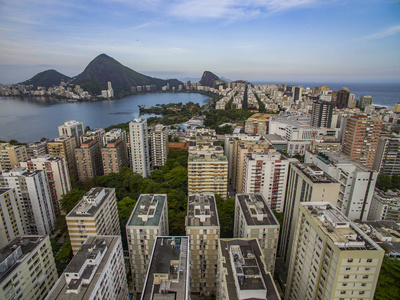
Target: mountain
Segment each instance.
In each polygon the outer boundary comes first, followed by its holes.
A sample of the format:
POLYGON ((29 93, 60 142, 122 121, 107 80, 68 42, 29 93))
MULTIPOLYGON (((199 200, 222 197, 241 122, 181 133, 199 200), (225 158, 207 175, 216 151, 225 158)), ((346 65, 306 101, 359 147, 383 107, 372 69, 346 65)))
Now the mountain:
POLYGON ((67 76, 56 71, 56 70, 51 69, 39 73, 34 76, 30 79, 22 83, 22 84, 29 85, 33 85, 35 89, 36 87, 41 86, 47 88, 54 86, 59 86, 62 81, 66 82, 70 80, 70 77, 67 76))
POLYGON ((156 85, 158 90, 161 90, 161 87, 169 83, 171 87, 177 87, 181 82, 175 79, 166 80, 150 77, 137 72, 123 65, 111 57, 105 54, 101 54, 91 61, 82 73, 73 78, 72 83, 80 86, 84 89, 95 95, 100 94, 102 90, 107 88, 107 82, 110 81, 114 90, 116 96, 125 94, 130 92, 131 86, 146 85, 156 85))
POLYGON ((223 80, 216 75, 209 71, 204 71, 204 72, 200 81, 200 84, 203 86, 216 87, 217 85, 221 85, 221 84, 225 86, 226 82, 226 81, 223 80))

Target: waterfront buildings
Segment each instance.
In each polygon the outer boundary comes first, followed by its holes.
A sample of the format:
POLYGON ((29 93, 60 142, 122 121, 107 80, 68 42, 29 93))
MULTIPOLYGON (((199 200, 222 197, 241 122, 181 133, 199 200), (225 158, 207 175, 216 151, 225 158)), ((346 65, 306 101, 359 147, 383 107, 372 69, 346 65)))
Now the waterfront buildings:
POLYGON ((15 238, 0 250, 0 299, 8 300, 17 299, 44 299, 56 282, 58 277, 49 237, 40 235, 40 236, 35 235, 23 236, 14 237, 15 238))
POLYGON ((128 288, 122 246, 121 237, 112 235, 111 236, 93 235, 95 236, 88 236, 80 248, 64 271, 62 275, 45 300, 92 299, 105 299, 128 300, 128 288))
POLYGON ((24 161, 28 158, 27 153, 26 146, 24 145, 12 145, 8 143, 0 143, 0 171, 8 171, 12 169, 17 166, 20 162, 24 161))
POLYGON ((375 157, 372 168, 377 171, 381 174, 394 175, 400 175, 400 136, 394 133, 390 136, 382 136, 379 138, 375 157))
POLYGON ((219 222, 216 202, 213 194, 192 194, 188 196, 188 201, 186 221, 186 234, 190 239, 190 270, 191 292, 208 295, 216 293, 217 254, 218 244, 218 240, 220 236, 220 226, 219 222))
POLYGON ((167 236, 169 233, 167 195, 163 194, 141 194, 126 225, 126 230, 133 284, 133 289, 136 294, 142 292, 148 267, 149 266, 156 237, 159 236, 167 236))
POLYGON ((310 163, 298 164, 291 164, 289 173, 284 213, 284 219, 280 237, 279 255, 283 260, 287 268, 289 263, 290 253, 292 246, 297 220, 297 218, 300 202, 327 201, 336 206, 340 187, 340 183, 315 165, 310 163))
POLYGON ((166 164, 167 159, 169 151, 168 144, 168 128, 161 124, 155 126, 154 130, 152 130, 150 134, 151 156, 152 165, 153 169, 159 169, 166 164))
POLYGON ((199 155, 188 156, 188 194, 209 193, 217 194, 224 198, 227 198, 228 170, 228 162, 225 156, 218 156, 213 154, 207 155, 199 154, 199 155))
POLYGON ((331 128, 332 116, 332 115, 334 104, 331 102, 324 101, 318 100, 313 103, 312 110, 311 122, 311 126, 320 127, 324 127, 331 128))
POLYGON ((118 216, 118 212, 116 202, 115 189, 109 188, 95 187, 85 194, 82 199, 66 217, 66 220, 73 253, 76 254, 79 249, 89 235, 120 235, 120 228, 118 216))
POLYGON ((352 298, 361 299, 373 299, 384 254, 383 250, 371 239, 341 213, 332 204, 325 202, 310 202, 308 203, 300 203, 297 221, 294 225, 295 229, 291 250, 285 299, 348 299, 352 298))
POLYGON ((54 228, 55 216, 53 209, 52 202, 47 182, 45 171, 41 170, 29 170, 26 168, 14 168, 8 172, 4 172, 0 177, 0 186, 10 188, 14 188, 21 217, 22 217, 25 234, 32 235, 47 235, 51 233, 54 228))
POLYGON ((189 262, 189 238, 185 236, 178 236, 172 237, 160 236, 156 238, 143 290, 140 300, 162 299, 169 296, 175 299, 186 300, 190 299, 189 262))
POLYGON ((61 157, 52 157, 49 155, 44 155, 37 158, 32 158, 24 162, 21 162, 20 166, 28 169, 29 170, 45 170, 46 176, 54 211, 56 215, 61 215, 61 210, 59 202, 62 196, 71 190, 71 185, 70 178, 65 158, 61 157))
POLYGON ((58 126, 59 136, 63 136, 74 137, 74 135, 77 139, 78 143, 80 143, 80 137, 84 134, 84 130, 83 123, 78 121, 72 120, 68 120, 62 125, 58 126))
POLYGON ((371 117, 359 115, 355 115, 347 118, 345 122, 344 136, 342 142, 342 152, 346 155, 364 164, 368 167, 372 168, 374 161, 382 124, 382 120, 377 117, 371 117))
POLYGON ((131 167, 134 172, 146 177, 150 176, 150 158, 148 137, 147 120, 138 118, 133 120, 129 124, 130 143, 131 159, 131 167))
POLYGON ((265 198, 270 208, 279 212, 283 212, 286 190, 287 179, 289 168, 289 162, 298 162, 298 159, 287 159, 278 152, 253 152, 245 156, 243 174, 242 193, 261 193, 265 198))
POLYGON ((334 153, 326 152, 322 154, 307 152, 305 156, 305 161, 308 163, 313 163, 325 172, 337 180, 340 184, 340 189, 337 200, 337 208, 351 220, 367 220, 368 215, 378 175, 378 173, 355 160, 349 157, 339 153, 334 153))
POLYGON ((18 206, 16 193, 14 188, 0 188, 0 249, 6 245, 13 239, 17 236, 24 234, 24 230, 22 217, 18 206))
POLYGON ((66 159, 67 164, 70 176, 78 180, 78 175, 75 154, 75 149, 78 145, 78 141, 76 137, 60 136, 62 137, 55 138, 54 141, 48 141, 47 143, 48 153, 53 157, 62 157, 66 159))
POLYGON ((236 194, 235 201, 235 211, 234 234, 234 238, 256 238, 263 253, 263 256, 266 269, 269 272, 274 273, 276 256, 278 245, 280 226, 272 211, 269 207, 264 197, 260 194, 236 194))
POLYGON ((277 300, 281 299, 271 274, 265 267, 263 256, 263 252, 259 245, 257 239, 219 239, 218 254, 217 277, 216 283, 217 285, 217 299, 222 300, 262 299, 277 300))
POLYGON ((102 159, 103 165, 104 175, 111 173, 119 173, 121 168, 129 166, 129 161, 127 147, 126 132, 121 129, 113 129, 103 135, 103 148, 101 149, 102 159))

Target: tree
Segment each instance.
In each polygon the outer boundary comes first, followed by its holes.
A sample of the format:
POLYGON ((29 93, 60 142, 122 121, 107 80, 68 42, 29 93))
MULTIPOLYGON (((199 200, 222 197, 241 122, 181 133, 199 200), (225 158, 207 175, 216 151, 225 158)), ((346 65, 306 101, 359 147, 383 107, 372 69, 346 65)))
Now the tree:
POLYGON ((377 180, 376 187, 384 191, 386 191, 392 188, 392 179, 390 175, 383 174, 379 174, 377 180))
POLYGON ((224 200, 220 195, 215 195, 217 206, 220 225, 220 232, 221 238, 232 238, 233 236, 234 219, 235 199, 228 199, 224 200))
POLYGON ((58 252, 55 257, 55 260, 58 273, 60 275, 64 270, 67 266, 71 260, 73 256, 71 243, 69 237, 66 237, 64 245, 61 246, 58 252))
POLYGON ((124 249, 128 249, 126 234, 126 225, 135 206, 136 202, 137 201, 128 197, 126 197, 121 200, 117 202, 118 215, 119 217, 121 234, 123 247, 124 249))
POLYGON ((84 195, 85 194, 85 190, 74 188, 75 189, 71 189, 68 193, 64 194, 60 200, 60 204, 61 208, 65 214, 67 214, 77 205, 84 195))
POLYGON ((377 300, 399 299, 400 291, 400 260, 394 258, 390 258, 385 256, 383 261, 382 266, 379 277, 374 299, 377 300))

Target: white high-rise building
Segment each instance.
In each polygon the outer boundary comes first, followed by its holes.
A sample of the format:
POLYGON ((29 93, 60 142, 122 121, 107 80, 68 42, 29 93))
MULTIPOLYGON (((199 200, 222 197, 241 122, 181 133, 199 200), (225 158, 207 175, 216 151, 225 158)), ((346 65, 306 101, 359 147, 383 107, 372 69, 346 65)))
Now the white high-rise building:
POLYGON ((69 120, 64 123, 64 124, 59 126, 58 128, 59 134, 60 137, 65 135, 69 137, 76 136, 77 138, 78 143, 80 144, 80 137, 84 134, 84 130, 83 123, 78 121, 73 120, 69 120))
POLYGON ((145 118, 144 120, 137 118, 129 123, 130 142, 131 156, 131 167, 134 172, 146 177, 150 176, 150 160, 149 145, 148 136, 147 121, 145 118))
POLYGON ((278 152, 262 152, 260 153, 254 152, 245 156, 242 193, 261 193, 265 198, 270 208, 279 212, 283 212, 284 204, 285 200, 286 186, 290 161, 297 161, 297 159, 287 159, 278 152))
POLYGON ((161 124, 157 124, 152 132, 151 130, 151 150, 152 166, 154 169, 158 169, 162 166, 166 164, 167 159, 168 155, 168 131, 167 127, 161 124))
POLYGON ((18 204, 22 217, 26 234, 31 235, 49 235, 54 228, 55 217, 46 176, 45 171, 41 170, 28 170, 25 168, 15 168, 8 172, 4 172, 0 178, 0 186, 14 188, 16 192, 18 204))

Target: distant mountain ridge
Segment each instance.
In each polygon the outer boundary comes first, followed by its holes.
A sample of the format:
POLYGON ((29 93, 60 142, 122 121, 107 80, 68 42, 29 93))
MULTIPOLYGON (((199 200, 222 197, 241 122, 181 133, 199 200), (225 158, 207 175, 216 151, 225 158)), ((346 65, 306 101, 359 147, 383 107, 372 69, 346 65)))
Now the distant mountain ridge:
POLYGON ((227 82, 219 77, 213 73, 209 71, 204 71, 204 72, 200 81, 200 83, 202 86, 215 87, 219 85, 223 85, 225 86, 227 82))
POLYGON ((23 82, 23 84, 28 85, 33 85, 35 89, 39 86, 45 87, 46 89, 51 87, 54 86, 60 85, 62 81, 66 82, 70 80, 71 78, 65 75, 60 73, 53 69, 51 69, 39 73, 34 76, 30 79, 23 82))

